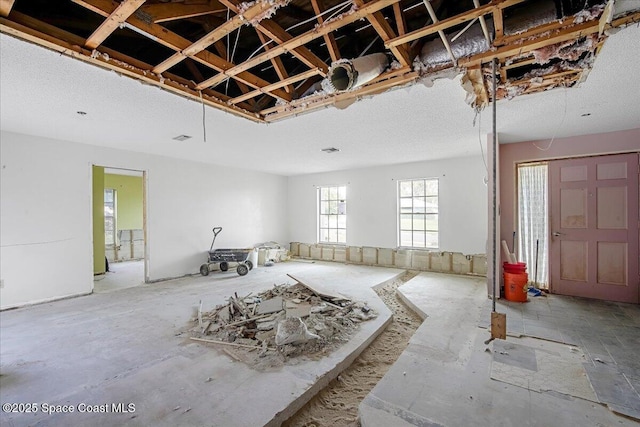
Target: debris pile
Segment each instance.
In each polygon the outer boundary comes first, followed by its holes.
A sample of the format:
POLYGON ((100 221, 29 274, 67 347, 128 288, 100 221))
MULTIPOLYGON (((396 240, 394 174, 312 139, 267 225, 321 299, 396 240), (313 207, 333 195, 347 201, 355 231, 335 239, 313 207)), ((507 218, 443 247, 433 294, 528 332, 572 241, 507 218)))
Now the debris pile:
POLYGON ((277 367, 297 356, 318 357, 328 353, 350 338, 357 329, 360 322, 375 318, 378 314, 365 303, 352 300, 340 294, 289 276, 298 282, 294 285, 282 284, 254 295, 238 296, 236 292, 225 304, 218 305, 212 310, 204 313, 200 307, 194 320, 195 325, 191 330, 191 340, 216 344, 226 353, 233 358, 258 368, 277 367))

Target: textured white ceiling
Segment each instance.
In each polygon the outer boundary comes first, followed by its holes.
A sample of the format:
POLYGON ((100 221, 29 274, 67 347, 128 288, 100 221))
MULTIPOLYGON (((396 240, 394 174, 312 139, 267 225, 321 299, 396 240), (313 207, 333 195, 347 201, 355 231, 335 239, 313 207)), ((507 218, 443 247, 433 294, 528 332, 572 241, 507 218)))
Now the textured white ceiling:
MULTIPOLYGON (((255 123, 206 107, 207 142, 203 141, 202 108, 200 104, 131 79, 18 40, 3 34, 0 39, 0 127, 4 130, 216 164, 227 165, 285 175, 293 175, 415 161, 480 155, 479 128, 473 126, 474 112, 465 104, 458 78, 437 80, 431 88, 419 84, 361 100, 344 110, 329 108, 267 125, 255 123), (326 147, 338 147, 340 152, 328 155, 319 150, 326 147), (192 139, 182 142, 171 140, 181 134, 192 135, 192 139), (78 115, 76 111, 86 111, 86 116, 78 115)), ((634 25, 611 36, 604 46, 587 80, 578 87, 524 96, 498 103, 497 129, 502 143, 614 131, 640 127, 640 26, 634 25)), ((491 128, 491 107, 482 112, 480 133, 483 142, 491 128)))

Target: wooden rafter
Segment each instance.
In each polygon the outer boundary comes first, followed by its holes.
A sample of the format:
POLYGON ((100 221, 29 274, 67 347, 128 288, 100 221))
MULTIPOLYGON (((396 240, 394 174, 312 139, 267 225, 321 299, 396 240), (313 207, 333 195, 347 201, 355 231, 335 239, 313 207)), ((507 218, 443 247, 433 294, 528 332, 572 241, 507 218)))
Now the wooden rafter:
MULTIPOLYGON (((228 55, 227 49, 224 43, 220 39, 214 43, 214 47, 218 53, 219 56, 224 58, 229 56, 228 55)), ((240 90, 244 94, 250 92, 252 89, 248 86, 240 81, 234 80, 240 90)), ((203 82, 204 77, 198 80, 203 82)))
POLYGON ((533 64, 536 62, 535 58, 531 57, 532 58, 527 58, 523 60, 521 60, 515 61, 509 64, 506 64, 502 67, 506 70, 517 68, 533 64))
POLYGON ((10 13, 14 4, 15 0, 0 0, 0 16, 2 16, 7 17, 10 13))
POLYGON ((575 24, 575 17, 571 16, 561 20, 557 20, 531 28, 525 32, 511 35, 503 35, 500 39, 496 38, 495 44, 500 45, 512 44, 517 41, 523 39, 523 34, 527 34, 527 38, 552 31, 556 31, 570 26, 575 24))
MULTIPOLYGON (((264 19, 257 24, 256 29, 279 44, 294 38, 275 22, 269 19, 264 19)), ((319 68, 325 75, 328 68, 324 61, 317 56, 307 48, 302 45, 291 50, 290 53, 297 57, 300 61, 304 63, 310 68, 319 68)), ((238 6, 239 2, 238 0, 219 0, 232 11, 236 13, 240 12, 238 6)))
MULTIPOLYGON (((599 32, 599 22, 596 20, 585 22, 575 25, 553 32, 536 37, 528 38, 526 32, 520 34, 522 41, 518 43, 511 44, 499 47, 494 50, 490 50, 485 52, 460 61, 460 66, 470 67, 491 61, 493 58, 502 59, 517 55, 522 55, 537 49, 558 43, 576 39, 595 33, 599 32)), ((636 13, 636 18, 640 20, 640 13, 636 13)), ((615 22, 611 25, 616 26, 615 22)))
POLYGON ((122 24, 146 1, 144 0, 124 0, 112 12, 86 41, 85 46, 88 48, 93 49, 97 47, 122 24))
MULTIPOLYGON (((290 53, 298 58, 302 62, 310 68, 318 68, 326 75, 328 68, 326 63, 307 48, 302 45, 290 50, 290 53)), ((258 30, 279 44, 285 43, 293 39, 293 37, 273 21, 267 20, 263 20, 257 27, 258 30)))
POLYGON ((385 45, 389 48, 393 46, 401 45, 438 32, 449 28, 475 19, 493 12, 497 9, 503 9, 523 2, 526 0, 494 0, 489 3, 478 8, 456 15, 433 24, 411 32, 388 41, 385 45))
POLYGON ((493 11, 493 17, 495 37, 496 43, 495 41, 495 45, 504 44, 503 38, 504 34, 504 30, 503 15, 502 9, 498 8, 493 11))
MULTIPOLYGON (((151 39, 177 52, 186 48, 192 44, 190 41, 173 32, 157 24, 147 22, 140 19, 133 14, 126 22, 144 33, 148 35, 151 39)), ((206 50, 196 54, 191 58, 202 64, 219 72, 233 68, 234 64, 206 50)), ((104 16, 110 15, 114 7, 113 3, 109 0, 71 0, 74 2, 104 16)), ((234 78, 246 84, 255 89, 269 85, 270 83, 248 72, 237 73, 234 78)), ((292 99, 290 94, 283 90, 279 89, 271 93, 271 95, 288 101, 292 99)), ((205 89, 196 86, 197 90, 205 89)))
POLYGON ((236 104, 260 95, 268 91, 287 86, 292 84, 306 79, 310 77, 315 75, 319 75, 319 70, 315 69, 312 69, 272 84, 266 87, 243 95, 230 100, 228 103, 232 104, 236 104))
MULTIPOLYGON (((395 38, 396 34, 380 11, 376 11, 366 16, 367 19, 383 41, 384 42, 395 38)), ((390 49, 396 59, 403 67, 407 66, 411 63, 411 59, 409 57, 409 53, 406 45, 392 46, 390 49)), ((354 0, 354 4, 359 7, 365 6, 364 0, 354 0)))
MULTIPOLYGON (((324 102, 322 105, 329 103, 339 95, 340 101, 345 100, 351 97, 357 97, 362 95, 361 90, 362 90, 370 85, 376 85, 377 83, 394 79, 410 74, 412 79, 417 78, 418 75, 411 70, 409 66, 397 69, 388 71, 380 75, 363 86, 354 91, 342 92, 327 96, 326 94, 313 95, 295 100, 287 105, 276 106, 262 110, 260 114, 267 115, 288 110, 302 106, 306 106, 311 102, 314 106, 319 100, 324 102)), ((393 80, 397 82, 399 80, 393 80)))
POLYGON ((264 2, 260 1, 256 2, 241 14, 236 15, 186 48, 181 51, 176 53, 153 69, 155 73, 161 73, 174 66, 186 58, 194 55, 204 50, 217 41, 236 30, 250 20, 269 9, 273 7, 269 2, 264 2))
MULTIPOLYGON (((323 36, 324 40, 330 56, 332 63, 342 58, 341 57, 335 38, 333 34, 330 33, 323 36)), ((320 25, 322 25, 325 19, 320 15, 324 10, 324 5, 322 0, 311 0, 312 5, 314 12, 317 16, 317 20, 320 25)))
POLYGON ((83 48, 86 40, 80 37, 30 17, 13 11, 10 20, 0 17, 0 31, 53 50, 88 63, 118 72, 120 74, 135 78, 177 94, 257 122, 262 121, 258 115, 240 107, 227 105, 223 96, 210 91, 198 91, 190 88, 188 82, 176 76, 168 75, 164 78, 153 74, 150 65, 107 48, 101 50, 108 55, 93 55, 91 50, 83 48))
POLYGON ((353 91, 340 93, 333 96, 315 97, 308 97, 294 105, 298 108, 293 108, 285 109, 281 108, 277 110, 271 109, 260 111, 265 117, 265 121, 272 122, 296 115, 306 111, 310 111, 347 100, 364 96, 380 93, 385 91, 392 87, 407 84, 418 79, 419 75, 415 72, 405 72, 405 74, 401 74, 394 77, 383 80, 379 80, 375 83, 365 85, 353 91))
MULTIPOLYGON (((278 76, 281 81, 285 80, 289 78, 289 76, 283 63, 280 57, 276 57, 271 59, 272 66, 273 66, 278 76)), ((260 40, 263 45, 265 50, 269 50, 270 48, 267 37, 257 29, 257 34, 260 40)), ((287 92, 292 94, 295 91, 291 85, 282 85, 287 92)))
POLYGON ((145 5, 139 9, 139 13, 148 15, 153 23, 158 23, 190 18, 221 12, 226 12, 227 8, 217 1, 212 1, 207 4, 164 3, 145 5))
POLYGON ((402 35, 406 34, 407 28, 405 19, 400 3, 394 3, 393 6, 394 15, 397 29, 398 35, 402 35))
POLYGON ((347 14, 340 19, 331 20, 331 22, 327 21, 321 26, 291 39, 268 51, 258 55, 253 58, 226 71, 220 76, 215 76, 199 84, 197 88, 205 88, 213 86, 229 76, 234 76, 281 54, 292 50, 348 24, 356 21, 399 1, 400 0, 374 0, 352 13, 347 14))

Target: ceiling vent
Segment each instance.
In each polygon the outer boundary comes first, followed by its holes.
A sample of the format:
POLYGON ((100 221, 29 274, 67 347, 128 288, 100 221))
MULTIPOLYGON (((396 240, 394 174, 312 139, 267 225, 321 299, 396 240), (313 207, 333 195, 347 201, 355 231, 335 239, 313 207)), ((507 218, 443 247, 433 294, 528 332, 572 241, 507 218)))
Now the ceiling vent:
POLYGON ((171 139, 178 141, 184 141, 193 137, 189 136, 190 135, 180 135, 173 138, 171 139))
POLYGON ((331 147, 322 149, 320 150, 326 153, 332 153, 339 152, 340 150, 334 147, 331 147))

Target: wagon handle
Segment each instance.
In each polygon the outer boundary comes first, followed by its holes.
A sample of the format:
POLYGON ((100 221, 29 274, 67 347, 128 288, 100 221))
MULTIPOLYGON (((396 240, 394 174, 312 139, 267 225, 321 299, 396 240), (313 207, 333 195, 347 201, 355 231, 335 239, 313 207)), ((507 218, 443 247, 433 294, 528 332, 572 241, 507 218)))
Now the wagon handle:
POLYGON ((214 227, 213 230, 214 237, 211 246, 210 251, 214 249, 213 248, 217 235, 222 231, 222 227, 214 227))

